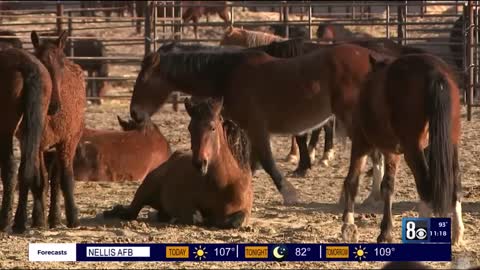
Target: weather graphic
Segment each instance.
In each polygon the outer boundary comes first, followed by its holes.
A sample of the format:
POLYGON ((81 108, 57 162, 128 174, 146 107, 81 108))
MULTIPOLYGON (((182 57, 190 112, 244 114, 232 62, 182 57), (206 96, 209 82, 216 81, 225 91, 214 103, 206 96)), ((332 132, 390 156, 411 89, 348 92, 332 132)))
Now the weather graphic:
POLYGON ((199 247, 195 247, 195 251, 192 253, 195 255, 195 259, 197 259, 201 261, 202 259, 206 259, 206 255, 209 253, 206 251, 206 247, 202 247, 201 244, 199 247))
POLYGON ((274 248, 272 253, 274 258, 278 261, 282 261, 285 260, 288 254, 288 251, 286 246, 280 245, 282 246, 277 246, 274 248))
POLYGON ((355 255, 355 259, 358 259, 360 262, 362 259, 366 259, 366 254, 368 254, 367 250, 366 252, 366 247, 364 247, 362 248, 361 244, 358 248, 356 247, 355 246, 355 251, 352 253, 355 255))

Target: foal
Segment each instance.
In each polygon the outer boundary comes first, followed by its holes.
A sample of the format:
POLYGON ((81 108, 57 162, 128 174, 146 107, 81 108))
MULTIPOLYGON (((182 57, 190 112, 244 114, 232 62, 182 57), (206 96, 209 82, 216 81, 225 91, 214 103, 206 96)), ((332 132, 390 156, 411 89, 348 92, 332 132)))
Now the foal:
MULTIPOLYGON (((74 162, 74 172, 75 180, 80 181, 132 181, 144 179, 150 171, 156 168, 167 160, 171 153, 170 145, 159 129, 153 122, 149 121, 141 125, 131 121, 125 121, 118 117, 118 122, 124 131, 102 130, 97 130, 85 128, 80 142, 77 147, 74 162)), ((55 152, 50 152, 45 156, 47 167, 50 170, 54 164, 55 152)))
MULTIPOLYGON (((35 54, 46 67, 49 72, 53 82, 59 82, 53 84, 53 88, 59 92, 60 110, 57 114, 47 117, 47 120, 40 148, 41 153, 40 158, 42 172, 41 176, 43 180, 39 182, 36 188, 43 191, 41 204, 37 206, 40 210, 38 212, 40 216, 34 219, 36 225, 41 226, 45 223, 44 216, 45 198, 48 185, 48 173, 45 166, 43 152, 54 146, 58 154, 57 161, 59 165, 60 184, 65 200, 65 208, 68 227, 75 227, 78 225, 77 208, 75 203, 73 191, 74 187, 73 174, 73 161, 77 145, 82 135, 84 123, 84 112, 86 104, 84 75, 81 68, 66 58, 64 52, 64 48, 66 44, 67 35, 64 30, 56 40, 46 39, 42 41, 34 30, 31 35, 32 43, 34 47, 35 54)), ((51 201, 50 205, 49 222, 50 227, 54 228, 60 221, 57 199, 58 195, 58 184, 55 178, 52 178, 51 184, 52 188, 50 197, 51 201)))
POLYGON ((394 190, 394 182, 400 157, 403 152, 407 164, 412 171, 420 198, 419 216, 429 216, 433 213, 440 216, 446 216, 453 208, 452 231, 452 244, 461 244, 464 230, 461 214, 460 192, 461 188, 458 159, 458 146, 460 134, 460 115, 459 92, 452 73, 447 64, 437 57, 426 54, 412 54, 401 57, 389 64, 370 55, 370 62, 374 69, 365 83, 356 108, 352 143, 350 167, 344 183, 344 189, 346 201, 343 219, 342 233, 344 240, 357 242, 357 229, 354 223, 354 200, 358 189, 359 175, 365 162, 366 154, 375 149, 381 150, 385 158, 385 172, 381 185, 382 196, 384 200, 384 210, 378 242, 392 242, 391 232, 393 227, 392 214, 392 198, 394 190), (427 159, 423 151, 428 145, 430 152, 427 159))
POLYGON ((112 210, 103 212, 105 217, 117 217, 130 220, 137 218, 138 214, 143 207, 148 205, 158 210, 160 220, 166 222, 174 219, 183 224, 189 224, 200 223, 207 226, 213 226, 221 228, 237 228, 246 222, 251 212, 253 196, 252 187, 252 177, 249 162, 249 141, 244 131, 231 121, 222 119, 221 114, 223 99, 211 98, 200 101, 196 104, 187 99, 184 104, 191 119, 188 129, 191 135, 191 143, 192 155, 176 151, 168 161, 149 174, 137 190, 133 200, 129 206, 116 205, 112 210))

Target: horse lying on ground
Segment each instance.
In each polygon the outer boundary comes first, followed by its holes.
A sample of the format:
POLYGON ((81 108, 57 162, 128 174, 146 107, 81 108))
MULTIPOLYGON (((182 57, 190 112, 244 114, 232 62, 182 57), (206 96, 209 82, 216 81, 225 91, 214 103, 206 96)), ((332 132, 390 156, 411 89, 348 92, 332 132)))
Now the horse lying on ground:
MULTIPOLYGON (((74 162, 74 178, 78 181, 128 181, 143 180, 152 170, 156 168, 168 159, 171 153, 170 145, 159 129, 154 123, 150 121, 141 126, 132 121, 127 122, 118 117, 118 121, 123 131, 84 129, 82 137, 77 147, 74 162)), ((56 153, 54 150, 45 155, 45 162, 48 169, 52 176, 55 174, 54 161, 56 153)))
POLYGON ((191 102, 187 99, 184 103, 191 120, 188 128, 191 136, 191 144, 192 154, 188 154, 177 151, 163 164, 148 175, 135 193, 134 199, 129 206, 116 205, 112 210, 103 212, 106 218, 116 217, 129 220, 136 219, 141 209, 148 205, 158 210, 159 221, 168 222, 173 219, 182 224, 199 224, 224 228, 236 228, 241 226, 250 216, 253 198, 252 183, 252 177, 249 164, 249 152, 250 146, 246 134, 233 122, 229 120, 223 120, 221 114, 223 99, 209 99, 196 102, 191 102))
POLYGON ((351 157, 349 171, 344 183, 345 203, 342 232, 343 240, 358 242, 357 228, 354 222, 354 202, 358 190, 359 176, 365 163, 365 156, 374 149, 380 150, 385 158, 385 173, 381 185, 382 196, 384 200, 384 211, 377 242, 391 242, 393 225, 392 202, 396 173, 402 152, 407 164, 412 171, 420 198, 419 213, 420 217, 428 217, 434 214, 438 216, 447 216, 453 209, 452 228, 452 244, 462 244, 464 228, 462 220, 460 197, 461 188, 460 171, 458 160, 458 146, 461 129, 460 116, 459 91, 452 72, 447 64, 437 57, 426 54, 412 54, 398 58, 392 62, 373 55, 369 56, 373 70, 364 84, 355 110, 353 123, 351 157), (429 145, 428 158, 425 157, 424 150, 429 145))
MULTIPOLYGON (((18 203, 13 228, 13 232, 23 232, 27 217, 27 202, 29 190, 33 193, 34 201, 39 202, 42 190, 35 189, 35 182, 39 182, 40 172, 39 154, 42 135, 46 122, 47 113, 52 114, 58 113, 58 93, 52 93, 52 82, 48 71, 42 63, 31 54, 23 50, 15 48, 0 51, 0 76, 1 80, 0 89, 0 111, 2 115, 2 124, 0 130, 0 166, 3 189, 2 204, 0 214, 0 230, 5 232, 10 224, 12 216, 15 182, 15 164, 13 150, 13 140, 16 135, 20 142, 21 157, 18 175, 19 191, 18 203), (21 131, 15 134, 17 129, 21 131)), ((33 215, 38 216, 38 208, 34 208, 33 215)), ((38 222, 33 222, 33 226, 38 225, 38 222)))

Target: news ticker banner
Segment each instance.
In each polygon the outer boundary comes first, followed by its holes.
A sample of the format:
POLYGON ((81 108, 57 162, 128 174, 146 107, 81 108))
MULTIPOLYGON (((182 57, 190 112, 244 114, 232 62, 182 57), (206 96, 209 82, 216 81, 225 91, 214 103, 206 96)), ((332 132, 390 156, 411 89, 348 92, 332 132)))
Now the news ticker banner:
POLYGON ((294 262, 309 261, 451 261, 450 218, 430 218, 426 219, 414 218, 403 218, 402 223, 402 244, 346 244, 342 243, 336 244, 332 243, 326 244, 246 244, 208 244, 204 243, 190 244, 141 243, 131 244, 119 244, 93 243, 89 244, 79 243, 30 243, 29 248, 29 261, 74 261, 78 262, 99 261, 234 261, 290 261, 294 262))

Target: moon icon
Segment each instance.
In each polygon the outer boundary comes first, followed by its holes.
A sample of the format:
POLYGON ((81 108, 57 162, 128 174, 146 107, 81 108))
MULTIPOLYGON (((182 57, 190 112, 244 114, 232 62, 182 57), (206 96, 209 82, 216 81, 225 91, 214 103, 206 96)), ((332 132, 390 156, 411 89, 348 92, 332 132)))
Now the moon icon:
POLYGON ((278 261, 283 261, 287 255, 287 248, 283 246, 276 246, 273 250, 273 257, 278 261))

